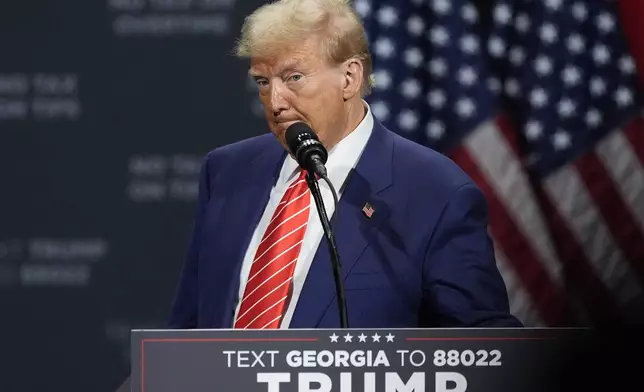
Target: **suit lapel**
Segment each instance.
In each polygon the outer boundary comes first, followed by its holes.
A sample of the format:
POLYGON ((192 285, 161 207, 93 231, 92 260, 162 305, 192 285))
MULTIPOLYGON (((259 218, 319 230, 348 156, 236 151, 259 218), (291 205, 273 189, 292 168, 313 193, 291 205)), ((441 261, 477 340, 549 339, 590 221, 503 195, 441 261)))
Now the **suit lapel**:
POLYGON ((241 264, 255 228, 261 216, 270 196, 270 192, 279 172, 280 166, 286 153, 284 149, 279 144, 271 142, 262 153, 242 169, 242 176, 228 189, 226 200, 220 216, 217 220, 217 245, 213 247, 218 253, 214 259, 225 261, 217 263, 216 271, 218 284, 217 293, 212 293, 213 298, 226 298, 226 301, 218 300, 215 302, 221 304, 220 309, 215 310, 214 317, 218 319, 216 324, 226 328, 232 328, 235 300, 239 285, 241 264))
MULTIPOLYGON (((332 217, 331 225, 336 242, 340 259, 343 279, 345 279, 352 268, 368 245, 378 225, 386 219, 389 210, 383 200, 377 195, 392 184, 393 137, 378 121, 374 121, 374 128, 356 168, 350 172, 337 210, 332 217), (375 209, 371 219, 362 210, 367 202, 375 209)), ((324 237, 322 237, 305 282, 290 325, 291 328, 310 328, 318 325, 325 312, 335 299, 336 293, 328 246, 324 237)), ((348 303, 348 314, 351 319, 350 306, 348 303)))

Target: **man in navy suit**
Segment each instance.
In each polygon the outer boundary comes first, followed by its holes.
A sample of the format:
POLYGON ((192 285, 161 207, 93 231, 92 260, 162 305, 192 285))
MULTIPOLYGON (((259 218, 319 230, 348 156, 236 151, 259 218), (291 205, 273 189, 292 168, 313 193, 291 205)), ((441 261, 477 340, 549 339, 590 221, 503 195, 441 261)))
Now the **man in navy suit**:
POLYGON ((280 209, 292 203, 285 200, 301 179, 299 165, 286 151, 285 130, 296 121, 309 124, 329 152, 326 168, 341 200, 335 212, 331 191, 323 181, 320 186, 328 216, 333 216, 332 224, 340 256, 350 328, 461 327, 521 327, 521 323, 510 313, 505 285, 495 263, 493 245, 487 233, 487 207, 483 194, 458 166, 443 155, 394 134, 375 119, 364 97, 370 89, 371 60, 363 26, 346 0, 284 0, 260 8, 246 19, 237 48, 238 55, 250 58, 250 73, 258 85, 259 95, 271 133, 218 148, 207 154, 202 168, 195 222, 169 322, 170 328, 331 328, 340 326, 331 261, 313 199, 302 187, 299 201, 310 199, 284 221, 292 220, 299 213, 298 236, 288 248, 279 243, 294 235, 269 236, 280 209), (277 253, 258 268, 257 264, 267 249, 281 246, 291 254, 288 260, 279 261, 277 253), (274 268, 275 273, 258 278, 268 268, 274 268), (268 264, 284 262, 279 269, 268 264))

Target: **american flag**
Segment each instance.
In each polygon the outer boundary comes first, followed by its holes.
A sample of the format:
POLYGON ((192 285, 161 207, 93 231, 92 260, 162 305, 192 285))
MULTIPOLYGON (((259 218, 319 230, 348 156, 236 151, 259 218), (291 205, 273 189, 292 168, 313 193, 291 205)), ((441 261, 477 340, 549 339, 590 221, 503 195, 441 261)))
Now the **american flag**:
POLYGON ((370 219, 375 211, 372 206, 368 203, 365 203, 365 204, 362 209, 363 213, 370 219))
POLYGON ((489 15, 483 14, 472 0, 354 0, 354 7, 364 20, 374 60, 375 88, 368 100, 376 117, 392 130, 416 142, 430 146, 455 160, 472 178, 487 196, 490 214, 489 232, 495 243, 497 262, 508 288, 512 312, 528 326, 591 325, 607 321, 630 321, 641 304, 644 282, 644 123, 642 112, 644 76, 644 31, 638 20, 644 20, 644 1, 636 0, 611 1, 607 0, 499 0, 492 3, 489 15))

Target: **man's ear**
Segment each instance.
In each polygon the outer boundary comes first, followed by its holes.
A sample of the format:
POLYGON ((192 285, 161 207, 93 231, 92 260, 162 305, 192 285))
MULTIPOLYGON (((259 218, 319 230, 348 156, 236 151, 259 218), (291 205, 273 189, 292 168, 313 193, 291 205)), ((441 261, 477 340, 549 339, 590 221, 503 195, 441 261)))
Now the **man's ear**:
POLYGON ((361 61, 355 58, 347 60, 343 63, 343 95, 345 101, 360 93, 362 86, 364 69, 361 61))

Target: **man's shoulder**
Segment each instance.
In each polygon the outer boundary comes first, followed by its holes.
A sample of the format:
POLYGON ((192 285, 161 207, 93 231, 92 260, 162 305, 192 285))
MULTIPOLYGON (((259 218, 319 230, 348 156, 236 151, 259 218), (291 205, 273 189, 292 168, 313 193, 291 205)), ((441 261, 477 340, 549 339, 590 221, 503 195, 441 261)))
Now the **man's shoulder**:
POLYGON ((234 175, 245 168, 252 164, 256 158, 263 154, 272 152, 279 155, 284 149, 276 138, 270 133, 260 135, 244 139, 217 147, 205 154, 204 161, 205 175, 211 179, 218 178, 222 180, 222 175, 227 178, 230 175, 234 175))
POLYGON ((260 152, 271 146, 279 146, 279 143, 271 133, 264 134, 244 139, 217 147, 211 150, 207 153, 207 157, 209 160, 226 159, 247 159, 255 156, 260 152))
POLYGON ((407 180, 419 191, 444 192, 448 194, 468 184, 475 186, 474 182, 462 168, 447 156, 433 149, 410 140, 392 132, 394 140, 394 149, 393 164, 395 177, 407 180))

